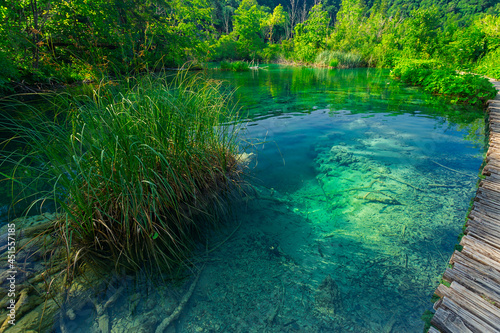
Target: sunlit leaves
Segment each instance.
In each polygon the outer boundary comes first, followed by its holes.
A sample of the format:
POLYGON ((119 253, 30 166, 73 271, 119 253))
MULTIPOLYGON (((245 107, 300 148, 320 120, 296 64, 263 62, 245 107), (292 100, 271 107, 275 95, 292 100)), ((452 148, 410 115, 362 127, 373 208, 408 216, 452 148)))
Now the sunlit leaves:
POLYGON ((295 34, 294 41, 295 45, 294 49, 296 56, 300 61, 309 62, 313 61, 317 54, 319 52, 326 46, 326 38, 329 32, 329 25, 330 19, 327 12, 323 10, 322 5, 320 4, 311 8, 307 20, 302 23, 297 24, 294 30, 295 34))

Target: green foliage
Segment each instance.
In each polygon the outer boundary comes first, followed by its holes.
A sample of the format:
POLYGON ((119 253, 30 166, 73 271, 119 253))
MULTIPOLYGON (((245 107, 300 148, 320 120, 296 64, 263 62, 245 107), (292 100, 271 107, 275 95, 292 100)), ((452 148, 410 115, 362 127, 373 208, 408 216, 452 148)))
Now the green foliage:
POLYGON ((443 69, 441 68, 445 67, 439 61, 435 60, 420 60, 411 59, 407 60, 400 60, 392 70, 391 75, 396 78, 400 79, 405 82, 415 85, 419 85, 422 84, 423 80, 435 70, 443 69))
POLYGON ((249 65, 247 62, 243 61, 237 61, 233 63, 232 64, 232 70, 236 72, 250 71, 249 70, 249 65))
POLYGON ((339 63, 339 60, 337 58, 334 58, 330 59, 329 63, 329 67, 333 67, 334 68, 338 67, 339 63))
POLYGON ((476 72, 498 80, 500 77, 500 48, 490 52, 478 62, 474 70, 476 72))
POLYGON ((416 85, 420 85, 427 91, 431 93, 438 94, 450 97, 452 102, 457 103, 478 104, 482 104, 496 95, 496 90, 491 83, 486 79, 477 75, 469 74, 461 74, 456 71, 449 68, 434 60, 402 60, 396 66, 391 73, 395 77, 400 79, 405 82, 416 85))
POLYGON ((434 315, 434 313, 429 310, 426 310, 422 316, 421 318, 424 322, 425 323, 424 328, 424 332, 427 332, 431 326, 431 321, 434 315))
POLYGON ((235 12, 234 21, 234 33, 237 37, 238 43, 238 51, 241 58, 250 59, 255 59, 258 51, 264 49, 264 42, 263 33, 261 28, 267 17, 265 11, 258 6, 256 0, 243 0, 238 8, 235 12))
POLYGON ((188 60, 203 59, 207 53, 205 40, 209 39, 211 29, 209 0, 168 1, 154 0, 136 2, 117 0, 107 1, 101 0, 93 1, 91 6, 84 0, 67 1, 63 0, 34 0, 32 1, 12 1, 12 6, 1 7, 0 14, 2 18, 0 49, 9 54, 23 76, 24 80, 30 82, 71 82, 77 80, 99 79, 107 74, 137 73, 160 68, 164 66, 180 66, 188 60))
POLYGON ((403 53, 405 57, 412 58, 416 58, 429 59, 433 55, 434 51, 438 44, 438 36, 440 25, 441 25, 439 12, 437 7, 432 7, 427 9, 415 10, 411 12, 410 18, 405 21, 403 30, 404 34, 402 37, 403 53))
MULTIPOLYGON (((497 51, 500 47, 499 18, 500 7, 492 0, 452 0, 448 1, 412 0, 324 0, 317 6, 318 1, 306 0, 300 8, 278 0, 177 0, 173 1, 151 0, 140 2, 117 0, 96 0, 89 6, 87 0, 25 0, 11 2, 9 6, 0 6, 0 17, 3 23, 0 27, 0 50, 9 57, 0 55, 0 62, 8 61, 0 76, 0 85, 5 91, 9 80, 48 83, 65 83, 77 81, 98 81, 111 75, 133 75, 166 67, 179 67, 187 61, 263 59, 270 62, 282 58, 305 63, 314 63, 321 52, 332 51, 360 55, 362 59, 358 64, 382 67, 394 67, 400 57, 419 59, 437 59, 445 63, 452 63, 455 69, 478 72, 498 78, 497 51), (332 30, 330 23, 334 17, 335 23, 332 30), (273 46, 280 40, 281 46, 273 46)), ((334 65, 336 61, 322 60, 324 66, 334 65)), ((339 67, 350 67, 339 58, 339 67)))
POLYGON ((206 227, 221 219, 226 196, 236 183, 240 171, 237 161, 236 127, 222 127, 221 122, 231 121, 235 115, 226 106, 226 97, 219 92, 220 82, 201 80, 199 76, 189 77, 182 71, 170 84, 160 79, 143 78, 136 83, 120 82, 121 86, 100 86, 89 99, 76 100, 69 96, 56 97, 52 100, 64 113, 51 118, 41 115, 23 122, 11 121, 0 125, 16 132, 15 139, 28 148, 1 161, 12 164, 12 181, 23 182, 29 188, 36 182, 52 185, 47 191, 39 193, 39 203, 54 201, 61 216, 54 224, 68 250, 68 256, 76 253, 87 260, 134 269, 142 268, 173 268, 187 257, 194 239, 206 227), (23 178, 25 169, 38 176, 36 180, 23 178))
POLYGON ((277 60, 282 53, 282 48, 280 44, 267 44, 265 48, 257 54, 264 60, 264 61, 269 62, 276 60, 277 60))
POLYGON ((455 64, 457 68, 469 70, 474 63, 487 52, 485 34, 476 22, 467 27, 460 27, 452 17, 445 24, 439 38, 439 45, 435 51, 434 57, 440 59, 444 62, 455 64))
POLYGON ((313 62, 318 53, 326 47, 326 37, 328 36, 330 19, 326 11, 324 11, 321 4, 313 6, 309 12, 307 20, 302 23, 297 24, 294 29, 295 34, 294 41, 294 56, 296 60, 303 62, 313 62))
POLYGON ((366 20, 364 13, 366 9, 363 1, 357 0, 343 0, 339 11, 336 16, 335 29, 330 38, 329 43, 329 47, 336 50, 350 51, 359 47, 363 43, 361 39, 365 34, 360 32, 365 30, 364 27, 366 20))
POLYGON ((234 33, 228 35, 224 35, 219 38, 215 44, 213 53, 211 56, 211 60, 232 59, 238 59, 239 57, 238 49, 239 45, 236 39, 234 33))
POLYGON ((500 16, 498 15, 486 15, 474 23, 476 24, 485 36, 485 42, 488 52, 479 60, 475 69, 477 72, 493 78, 500 79, 500 62, 497 60, 500 59, 500 16))
POLYGON ((13 62, 9 58, 6 53, 0 50, 0 92, 5 91, 12 91, 13 89, 11 85, 12 82, 19 79, 20 74, 13 62))
POLYGON ((324 51, 319 53, 314 62, 316 64, 322 66, 326 66, 342 68, 354 68, 362 66, 363 62, 362 58, 359 54, 352 52, 328 51, 324 51))
POLYGON ((242 61, 229 62, 227 61, 221 61, 220 66, 221 66, 221 70, 225 70, 239 72, 248 71, 250 70, 248 62, 242 61))
POLYGON ((266 18, 262 23, 263 26, 267 29, 269 42, 272 43, 273 41, 273 35, 275 27, 284 25, 286 21, 286 17, 285 13, 281 4, 279 4, 279 5, 275 7, 273 13, 266 18))
POLYGON ((232 64, 230 62, 226 61, 221 61, 220 66, 221 70, 225 71, 229 71, 232 70, 232 64))

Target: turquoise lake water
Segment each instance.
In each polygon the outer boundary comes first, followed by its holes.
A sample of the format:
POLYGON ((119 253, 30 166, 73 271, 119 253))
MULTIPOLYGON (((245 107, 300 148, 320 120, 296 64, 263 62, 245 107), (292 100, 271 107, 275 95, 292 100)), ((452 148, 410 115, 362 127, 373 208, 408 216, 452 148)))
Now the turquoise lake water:
MULTIPOLYGON (((253 153, 246 180, 252 187, 240 203, 232 204, 232 221, 212 235, 206 247, 213 250, 207 254, 205 246, 200 246, 194 272, 201 272, 194 292, 179 319, 164 332, 422 332, 424 325, 421 315, 432 308, 431 298, 457 242, 470 201, 473 197, 485 148, 483 114, 481 110, 449 106, 445 101, 400 84, 389 77, 389 71, 370 69, 336 70, 299 68, 270 65, 263 69, 240 73, 213 71, 206 74, 213 78, 225 80, 227 89, 238 87, 234 97, 240 107, 240 132, 242 152, 253 153)), ((171 314, 191 284, 192 278, 181 282, 157 285, 136 277, 129 279, 114 279, 112 291, 124 285, 126 290, 109 310, 111 332, 153 332, 162 320, 171 314)), ((94 307, 90 302, 78 310, 65 324, 69 332, 99 332, 94 307)), ((104 302, 112 293, 100 296, 104 302)))

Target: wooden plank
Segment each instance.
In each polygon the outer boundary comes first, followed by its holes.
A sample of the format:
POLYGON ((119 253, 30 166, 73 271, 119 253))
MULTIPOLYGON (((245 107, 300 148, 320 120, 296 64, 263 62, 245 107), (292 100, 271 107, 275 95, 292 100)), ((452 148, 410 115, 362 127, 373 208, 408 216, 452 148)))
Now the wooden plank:
POLYGON ((500 166, 494 161, 489 161, 485 168, 488 171, 490 171, 490 173, 487 178, 491 181, 497 184, 498 186, 498 182, 500 181, 500 176, 498 171, 500 168, 500 166))
POLYGON ((481 196, 481 197, 489 199, 491 201, 495 201, 499 202, 500 200, 500 192, 490 190, 486 188, 482 187, 476 191, 476 196, 481 196))
POLYGON ((442 332, 447 333, 473 333, 473 331, 468 328, 460 317, 454 313, 442 307, 439 307, 431 320, 431 325, 437 328, 442 332))
POLYGON ((466 235, 475 238, 492 247, 498 249, 496 250, 500 250, 500 240, 497 238, 479 229, 472 229, 467 231, 466 235))
POLYGON ((470 273, 469 271, 465 273, 457 269, 450 269, 448 268, 443 275, 444 279, 451 282, 454 281, 466 286, 470 289, 479 294, 489 296, 487 297, 496 302, 500 302, 500 286, 489 279, 484 277, 482 277, 478 274, 470 273))
POLYGON ((496 192, 500 192, 500 184, 497 183, 490 180, 491 175, 488 179, 485 179, 481 181, 480 186, 481 187, 489 189, 496 192))
POLYGON ((461 297, 470 303, 468 309, 477 316, 494 328, 500 333, 500 309, 483 298, 467 289, 467 288, 459 284, 460 283, 453 282, 450 287, 456 295, 458 301, 461 297))
POLYGON ((436 291, 436 294, 443 298, 442 306, 446 306, 445 297, 453 301, 459 308, 465 309, 478 319, 479 322, 485 323, 496 331, 500 332, 500 318, 498 315, 499 309, 486 301, 479 296, 471 292, 459 284, 454 282, 449 288, 441 284, 436 291))
POLYGON ((465 233, 467 234, 472 231, 479 230, 483 232, 488 234, 496 239, 500 239, 500 230, 499 230, 497 225, 492 225, 492 224, 485 221, 475 220, 470 220, 470 218, 467 222, 466 227, 466 231, 465 233))
POLYGON ((498 192, 498 188, 500 188, 500 186, 497 182, 493 182, 490 178, 492 177, 490 176, 486 179, 484 179, 481 181, 479 186, 485 188, 498 192))
MULTIPOLYGON (((481 172, 487 177, 480 182, 474 201, 473 206, 466 223, 466 234, 459 243, 464 247, 461 252, 455 251, 450 261, 453 265, 452 269, 447 268, 442 278, 452 282, 449 288, 443 285, 438 286, 435 293, 442 298, 433 305, 436 313, 431 321, 432 327, 429 332, 436 333, 440 330, 444 332, 500 332, 500 307, 495 306, 500 304, 500 100, 500 92, 493 101, 488 101, 489 106, 487 110, 488 117, 485 121, 489 132, 489 147, 486 158, 487 163, 481 172), (491 305, 490 300, 496 303, 491 305)), ((495 86, 500 90, 500 82, 494 82, 495 86)))
POLYGON ((438 330, 435 328, 431 326, 428 331, 428 333, 440 333, 439 330, 438 330))
POLYGON ((476 194, 479 194, 483 196, 491 199, 495 199, 498 201, 500 201, 500 192, 488 189, 489 188, 480 187, 476 192, 476 194))
POLYGON ((500 138, 499 136, 499 141, 490 142, 490 148, 487 152, 485 160, 489 163, 493 163, 497 165, 500 159, 500 155, 496 146, 500 143, 500 138))
POLYGON ((482 201, 480 198, 476 198, 474 204, 473 209, 483 213, 491 217, 496 217, 500 216, 500 210, 492 206, 492 204, 483 199, 482 201))
POLYGON ((500 250, 497 249, 471 236, 467 235, 462 238, 460 243, 464 248, 467 247, 470 249, 474 249, 476 252, 488 257, 495 261, 500 262, 500 250))
POLYGON ((445 296, 443 300, 442 306, 446 308, 460 317, 464 323, 467 328, 473 332, 482 333, 490 333, 499 332, 497 330, 473 314, 469 311, 461 307, 451 299, 445 296))
POLYGON ((456 251, 453 255, 450 261, 452 263, 456 263, 467 266, 472 269, 476 269, 479 273, 491 279, 500 284, 500 271, 490 266, 486 265, 471 258, 461 252, 456 251))
POLYGON ((495 211, 499 211, 500 213, 500 203, 498 199, 497 194, 498 192, 487 190, 489 189, 483 189, 483 191, 478 191, 476 192, 475 201, 478 202, 483 202, 488 205, 492 207, 495 211))
POLYGON ((490 288, 497 290, 499 295, 500 300, 500 284, 498 283, 496 274, 493 271, 490 275, 485 274, 481 274, 479 270, 480 266, 472 267, 468 266, 467 263, 458 261, 454 263, 453 269, 457 271, 471 279, 472 279, 478 283, 485 284, 490 288))
POLYGON ((491 197, 489 198, 486 196, 482 194, 478 193, 476 196, 475 201, 480 203, 487 207, 484 208, 487 209, 494 213, 498 214, 499 217, 500 215, 500 202, 496 201, 496 199, 491 197))
POLYGON ((500 161, 500 154, 497 148, 497 147, 500 143, 500 139, 499 137, 499 141, 490 145, 490 149, 487 154, 486 161, 489 162, 491 162, 489 161, 496 162, 497 165, 500 161), (495 146, 495 149, 491 149, 493 145, 494 148, 495 146))
POLYGON ((467 219, 466 226, 470 224, 472 225, 477 224, 479 224, 497 231, 500 231, 500 220, 497 218, 485 215, 484 216, 481 212, 474 210, 469 214, 469 218, 467 219))
POLYGON ((471 219, 481 221, 485 221, 489 223, 499 225, 500 227, 500 216, 494 217, 486 216, 475 210, 472 210, 469 214, 469 219, 471 219))
MULTIPOLYGON (((494 260, 489 257, 479 253, 473 249, 466 247, 460 253, 476 261, 493 268, 498 271, 500 271, 500 264, 499 262, 494 260)), ((459 251, 455 251, 456 253, 459 251)))
POLYGON ((484 228, 492 232, 492 234, 500 234, 500 223, 491 219, 490 217, 486 216, 482 218, 475 216, 475 217, 467 219, 466 226, 472 226, 480 228, 484 228))
POLYGON ((498 213, 490 209, 490 207, 486 206, 479 202, 476 202, 474 205, 473 210, 474 210, 480 213, 493 218, 498 217, 499 215, 498 213))

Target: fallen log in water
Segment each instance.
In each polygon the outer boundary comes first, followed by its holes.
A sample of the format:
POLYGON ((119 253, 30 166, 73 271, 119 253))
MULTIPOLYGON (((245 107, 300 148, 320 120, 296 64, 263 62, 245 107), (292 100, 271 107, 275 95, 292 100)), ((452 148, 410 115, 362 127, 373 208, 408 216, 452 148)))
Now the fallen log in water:
POLYGON ((358 199, 364 200, 370 202, 380 203, 390 205, 403 205, 398 200, 390 196, 379 191, 374 191, 372 192, 367 192, 366 194, 362 195, 355 195, 354 197, 358 199))

